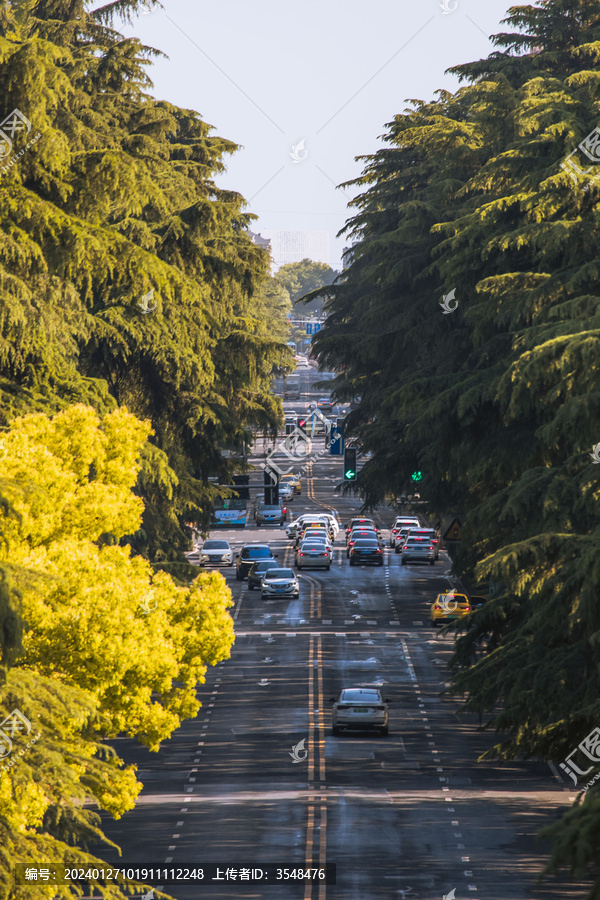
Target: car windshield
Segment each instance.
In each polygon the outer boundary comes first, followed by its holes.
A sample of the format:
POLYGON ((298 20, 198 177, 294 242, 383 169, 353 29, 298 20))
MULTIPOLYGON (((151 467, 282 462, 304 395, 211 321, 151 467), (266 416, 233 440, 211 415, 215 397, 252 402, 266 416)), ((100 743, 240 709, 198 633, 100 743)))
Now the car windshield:
POLYGON ((279 506, 271 505, 267 505, 263 503, 261 503, 259 507, 259 510, 263 512, 275 512, 279 513, 281 511, 280 510, 279 506))
POLYGON ((379 546, 377 541, 370 539, 362 538, 355 541, 354 546, 357 547, 378 547, 379 546))
POLYGON ((270 569, 278 567, 277 563, 273 560, 266 560, 263 562, 253 563, 253 572, 265 572, 270 569))
POLYGON ((314 551, 323 552, 325 548, 325 543, 316 543, 312 542, 308 543, 302 545, 302 552, 309 551, 314 551))
POLYGON ((265 580, 282 579, 293 579, 295 576, 293 570, 284 568, 280 568, 276 569, 274 568, 265 574, 265 580))
POLYGON ((226 541, 218 540, 209 540, 204 542, 202 549, 205 550, 228 550, 229 546, 226 541))
POLYGON ((267 547, 244 547, 242 550, 242 558, 249 559, 254 559, 267 558, 271 556, 271 550, 267 547))
POLYGON ((379 691, 372 690, 350 689, 346 689, 341 692, 340 697, 340 702, 346 703, 350 702, 355 703, 381 703, 381 696, 379 691))

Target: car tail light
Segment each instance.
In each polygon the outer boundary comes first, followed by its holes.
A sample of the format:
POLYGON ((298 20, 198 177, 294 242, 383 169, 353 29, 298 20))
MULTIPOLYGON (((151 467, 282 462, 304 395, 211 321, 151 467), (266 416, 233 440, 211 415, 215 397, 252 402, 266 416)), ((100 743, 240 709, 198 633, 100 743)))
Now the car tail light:
POLYGON ((305 554, 302 552, 299 553, 300 556, 304 556, 305 554))
POLYGON ((377 549, 376 553, 377 552, 379 554, 381 554, 381 549, 377 549))
POLYGON ((432 539, 432 543, 435 544, 437 544, 439 542, 438 539, 432 539))
POLYGON ((466 606, 465 609, 465 611, 470 611, 471 607, 470 609, 470 606, 466 606))
POLYGON ((441 606, 437 605, 433 608, 436 610, 441 610, 442 608, 441 606))

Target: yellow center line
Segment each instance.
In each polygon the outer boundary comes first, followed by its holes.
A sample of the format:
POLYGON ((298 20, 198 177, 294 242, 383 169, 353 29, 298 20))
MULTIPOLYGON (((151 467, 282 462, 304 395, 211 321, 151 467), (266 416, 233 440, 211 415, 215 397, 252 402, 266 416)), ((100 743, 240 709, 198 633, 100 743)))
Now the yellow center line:
POLYGON ((325 734, 324 711, 323 682, 322 655, 322 637, 319 635, 317 639, 317 681, 318 703, 319 753, 319 781, 325 781, 325 734))
MULTIPOLYGON (((324 868, 326 864, 326 840, 327 818, 327 811, 326 802, 323 800, 320 808, 320 839, 319 862, 319 867, 324 868)), ((319 881, 318 900, 325 900, 327 887, 325 883, 319 881)))
MULTIPOLYGON (((312 795, 310 795, 308 810, 307 835, 305 862, 305 868, 311 868, 313 850, 314 832, 314 814, 315 810, 312 798, 312 795)), ((312 884, 309 879, 305 884, 305 889, 304 900, 310 900, 312 893, 312 884)))
MULTIPOLYGON (((308 668, 308 718, 309 724, 308 747, 308 779, 311 784, 314 780, 314 710, 315 706, 314 689, 314 668, 313 664, 314 648, 314 637, 311 635, 309 643, 308 668)), ((311 585, 311 591, 314 589, 311 585)))
MULTIPOLYGON (((308 779, 309 783, 307 817, 307 825, 305 859, 305 868, 310 868, 312 864, 314 837, 314 825, 315 811, 313 786, 314 778, 314 671, 313 660, 315 638, 311 635, 309 643, 308 666, 308 715, 309 725, 308 748, 308 779)), ((306 882, 304 900, 310 900, 312 893, 312 883, 306 882)), ((314 585, 311 584, 311 595, 314 591, 314 585)))

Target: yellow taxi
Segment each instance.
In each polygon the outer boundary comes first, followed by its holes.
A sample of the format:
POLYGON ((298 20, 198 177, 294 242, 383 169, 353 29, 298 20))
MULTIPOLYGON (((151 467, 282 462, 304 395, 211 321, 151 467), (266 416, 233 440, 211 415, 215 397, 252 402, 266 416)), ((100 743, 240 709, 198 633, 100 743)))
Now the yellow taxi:
POLYGON ((280 483, 288 483, 293 487, 294 493, 300 495, 301 493, 301 478, 291 473, 282 475, 280 479, 280 483))
POLYGON ((436 628, 438 624, 443 624, 460 618, 471 613, 471 605, 467 595, 450 591, 450 592, 438 594, 431 607, 431 626, 436 628))

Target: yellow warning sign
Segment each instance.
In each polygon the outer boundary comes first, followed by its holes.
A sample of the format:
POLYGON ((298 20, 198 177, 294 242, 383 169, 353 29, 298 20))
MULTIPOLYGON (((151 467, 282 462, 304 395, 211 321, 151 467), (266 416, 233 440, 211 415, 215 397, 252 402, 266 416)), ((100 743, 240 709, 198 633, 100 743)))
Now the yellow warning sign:
POLYGON ((458 541, 460 540, 461 524, 459 519, 453 519, 443 536, 444 541, 454 540, 458 541))

